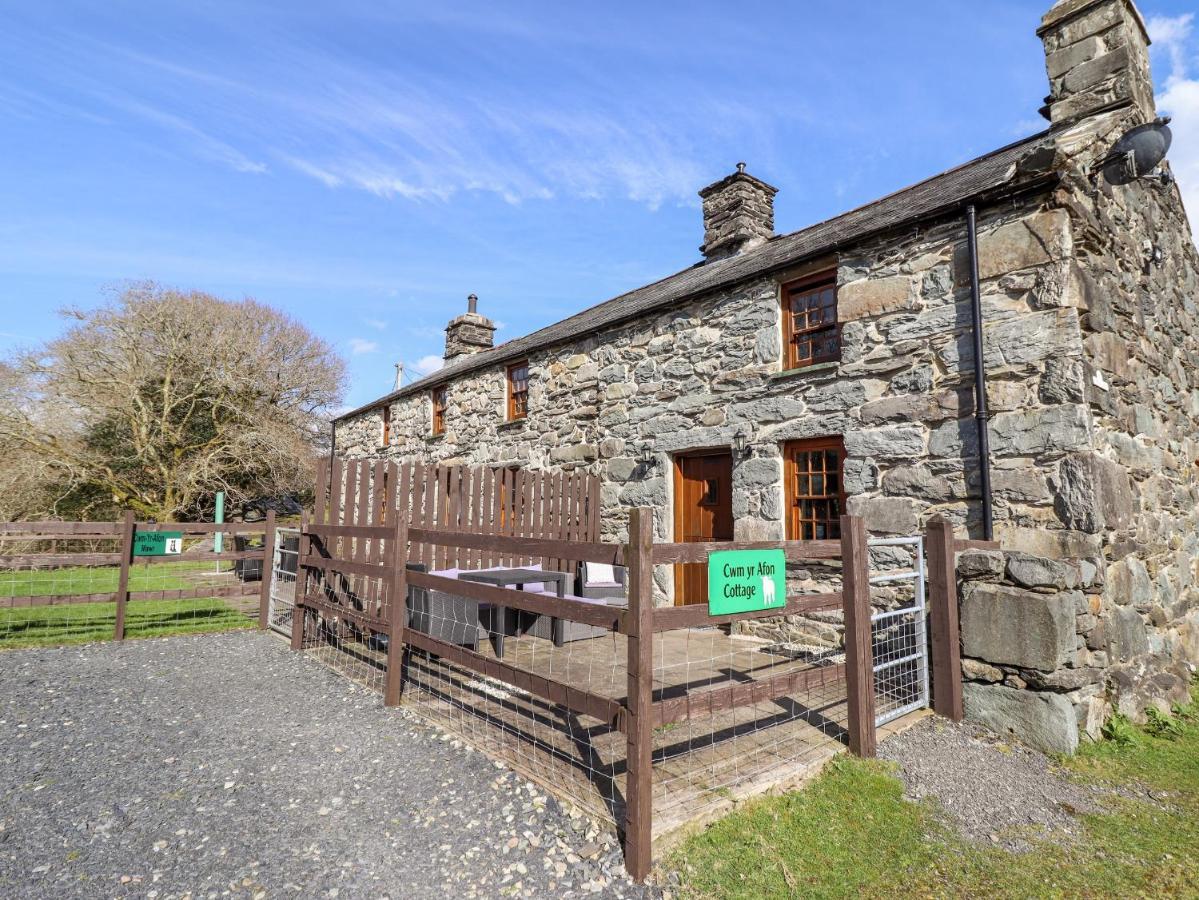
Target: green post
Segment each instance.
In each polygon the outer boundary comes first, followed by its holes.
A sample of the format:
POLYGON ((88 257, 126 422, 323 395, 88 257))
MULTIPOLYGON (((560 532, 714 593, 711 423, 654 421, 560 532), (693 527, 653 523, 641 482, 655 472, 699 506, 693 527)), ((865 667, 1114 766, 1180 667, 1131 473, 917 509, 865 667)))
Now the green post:
MULTIPOLYGON (((218 491, 215 496, 215 513, 214 520, 216 524, 220 524, 224 522, 224 507, 225 495, 223 491, 218 491)), ((217 532, 214 539, 214 551, 220 554, 223 550, 223 533, 217 532)))

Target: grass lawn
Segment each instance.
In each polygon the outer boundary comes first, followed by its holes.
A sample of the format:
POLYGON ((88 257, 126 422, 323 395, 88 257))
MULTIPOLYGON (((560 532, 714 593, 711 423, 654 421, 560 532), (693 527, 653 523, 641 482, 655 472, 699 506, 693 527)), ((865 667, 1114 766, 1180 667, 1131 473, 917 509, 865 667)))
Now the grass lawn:
MULTIPOLYGON (((118 584, 119 566, 73 566, 54 569, 0 569, 0 598, 46 596, 115 592, 118 584)), ((182 562, 147 564, 134 564, 130 570, 130 591, 175 590, 186 589, 194 585, 180 575, 226 572, 233 566, 227 561, 187 561, 182 562)))
MULTIPOLYGON (((115 622, 116 603, 89 603, 7 609, 0 609, 0 649, 69 644, 112 639, 115 622)), ((129 601, 126 613, 126 637, 133 638, 222 631, 252 627, 256 622, 217 598, 129 601)))
POLYGON ((964 842, 942 823, 936 807, 904 800, 900 783, 887 763, 840 757, 806 790, 749 804, 677 848, 664 863, 682 875, 684 898, 894 897, 958 896, 981 897, 1199 897, 1199 686, 1192 691, 1193 703, 1173 718, 1160 718, 1145 730, 1116 722, 1115 738, 1086 748, 1062 765, 1074 777, 1121 785, 1137 784, 1161 793, 1165 807, 1131 799, 1114 799, 1103 813, 1083 816, 1086 837, 1069 845, 1042 843, 1023 855, 964 842))

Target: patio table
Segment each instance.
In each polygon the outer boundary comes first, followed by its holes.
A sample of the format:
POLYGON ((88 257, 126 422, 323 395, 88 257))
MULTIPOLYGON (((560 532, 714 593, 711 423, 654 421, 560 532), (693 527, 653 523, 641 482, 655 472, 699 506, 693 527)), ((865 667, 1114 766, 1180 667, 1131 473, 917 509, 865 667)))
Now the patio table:
MULTIPOLYGON (((526 584, 535 584, 554 583, 557 596, 562 599, 565 595, 567 573, 558 571, 524 568, 511 568, 483 571, 463 571, 458 574, 459 580, 466 580, 501 587, 516 586, 518 590, 523 590, 526 584)), ((496 604, 496 618, 498 625, 495 629, 493 642, 496 658, 502 658, 504 653, 504 640, 509 624, 509 608, 496 604)))

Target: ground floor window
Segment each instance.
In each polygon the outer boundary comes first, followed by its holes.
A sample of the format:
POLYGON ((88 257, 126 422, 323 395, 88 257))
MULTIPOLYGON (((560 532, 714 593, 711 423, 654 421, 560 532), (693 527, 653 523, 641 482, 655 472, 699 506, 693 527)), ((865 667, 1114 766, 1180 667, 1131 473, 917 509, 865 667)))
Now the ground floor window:
POLYGON ((787 492, 787 538, 791 540, 819 540, 840 538, 840 519, 845 507, 842 473, 844 458, 843 442, 840 437, 790 442, 784 445, 784 452, 787 492))

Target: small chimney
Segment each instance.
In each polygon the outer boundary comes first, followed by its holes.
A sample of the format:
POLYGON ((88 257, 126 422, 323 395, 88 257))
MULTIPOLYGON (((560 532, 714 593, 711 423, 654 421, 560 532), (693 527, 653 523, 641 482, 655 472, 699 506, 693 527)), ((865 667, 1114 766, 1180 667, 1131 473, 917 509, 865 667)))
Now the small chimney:
POLYGON ((1150 42, 1145 21, 1132 0, 1059 0, 1045 15, 1037 32, 1044 44, 1051 90, 1041 113, 1055 125, 1071 122, 1110 109, 1132 106, 1138 109, 1144 121, 1151 121, 1156 117, 1148 49, 1150 42))
POLYGON ((704 243, 700 248, 706 259, 711 261, 737 255, 763 243, 774 234, 773 197, 778 192, 776 188, 746 173, 745 162, 737 163, 737 171, 701 190, 704 230, 704 243))
POLYGON ((468 296, 468 311, 450 321, 446 328, 445 360, 449 361, 458 357, 490 349, 494 346, 494 334, 496 327, 494 323, 477 312, 478 297, 473 293, 468 296))

